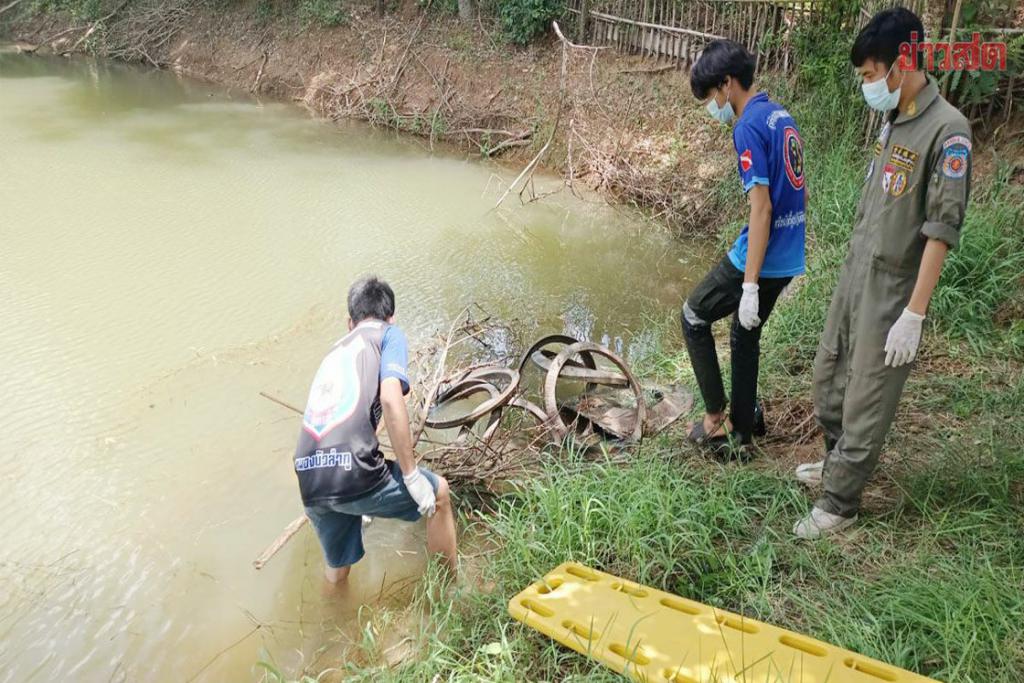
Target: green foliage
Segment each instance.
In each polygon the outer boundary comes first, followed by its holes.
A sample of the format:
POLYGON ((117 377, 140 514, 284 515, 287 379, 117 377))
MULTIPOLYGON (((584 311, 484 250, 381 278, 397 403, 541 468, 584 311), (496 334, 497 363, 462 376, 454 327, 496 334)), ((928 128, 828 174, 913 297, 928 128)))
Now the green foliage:
POLYGON ((257 0, 254 10, 254 15, 257 22, 262 25, 270 22, 279 16, 279 11, 273 0, 257 0))
POLYGON ((96 21, 111 11, 114 7, 108 7, 103 0, 38 0, 32 7, 32 12, 44 14, 66 13, 76 20, 86 22, 96 21))
POLYGON ((543 34, 549 29, 551 21, 561 16, 564 11, 564 2, 560 0, 498 0, 497 5, 498 15, 503 31, 507 39, 516 44, 525 45, 535 38, 543 34))
POLYGON ((1019 248, 1020 227, 1024 220, 1024 187, 1011 181, 1013 166, 1001 159, 998 168, 975 193, 963 227, 961 245, 950 253, 943 271, 942 281, 933 298, 931 314, 953 339, 966 339, 977 353, 991 354, 1001 347, 1004 353, 1019 357, 1024 350, 1024 324, 1014 315, 1009 326, 1001 327, 998 319, 1001 307, 1014 296, 1019 297, 1024 283, 1024 251, 1019 248))
MULTIPOLYGON (((1019 74, 1024 72, 1024 36, 1016 36, 1007 40, 1007 67, 1005 71, 955 71, 947 73, 935 73, 937 78, 949 80, 949 90, 954 100, 961 106, 988 104, 994 97, 1005 96, 1005 88, 1010 74, 1019 74)), ((1001 35, 991 38, 1002 40, 1001 35)), ((960 33, 960 40, 965 39, 964 35, 960 33)))
POLYGON ((347 23, 349 18, 348 13, 340 0, 303 0, 299 6, 299 16, 304 22, 325 27, 332 27, 347 23))

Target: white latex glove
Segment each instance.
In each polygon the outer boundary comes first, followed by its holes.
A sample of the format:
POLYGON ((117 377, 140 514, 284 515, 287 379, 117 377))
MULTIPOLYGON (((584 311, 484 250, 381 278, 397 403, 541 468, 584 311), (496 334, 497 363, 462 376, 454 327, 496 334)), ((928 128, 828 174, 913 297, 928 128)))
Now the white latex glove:
POLYGON ((411 496, 418 506, 418 510, 421 515, 431 517, 435 512, 436 498, 433 488, 430 483, 417 467, 412 473, 403 475, 403 480, 411 496))
POLYGON ((917 314, 905 308, 900 316, 890 329, 887 338, 884 348, 886 354, 885 365, 893 367, 898 367, 915 360, 922 333, 922 326, 925 316, 917 314))
POLYGON ((744 282, 742 286, 743 293, 739 304, 738 315, 740 323, 745 329, 750 330, 760 325, 761 321, 758 315, 759 309, 759 285, 755 283, 748 283, 744 282))

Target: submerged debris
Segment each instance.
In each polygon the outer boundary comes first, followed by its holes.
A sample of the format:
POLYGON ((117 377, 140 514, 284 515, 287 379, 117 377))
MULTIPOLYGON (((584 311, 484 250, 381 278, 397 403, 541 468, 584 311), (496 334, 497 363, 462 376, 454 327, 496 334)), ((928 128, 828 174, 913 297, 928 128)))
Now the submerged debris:
MULTIPOLYGON (((564 335, 549 335, 538 340, 521 355, 517 367, 488 364, 474 365, 451 372, 435 384, 425 400, 424 427, 439 433, 435 438, 420 439, 432 445, 421 456, 446 477, 488 483, 497 479, 509 479, 531 467, 543 446, 560 443, 570 438, 587 447, 615 448, 635 443, 668 427, 692 407, 692 393, 679 386, 644 388, 621 357, 603 346, 564 335), (533 367, 544 372, 538 399, 533 399, 524 378, 533 367), (453 436, 445 430, 457 430, 453 436)), ((466 337, 486 336, 480 324, 468 324, 462 329, 466 337)))

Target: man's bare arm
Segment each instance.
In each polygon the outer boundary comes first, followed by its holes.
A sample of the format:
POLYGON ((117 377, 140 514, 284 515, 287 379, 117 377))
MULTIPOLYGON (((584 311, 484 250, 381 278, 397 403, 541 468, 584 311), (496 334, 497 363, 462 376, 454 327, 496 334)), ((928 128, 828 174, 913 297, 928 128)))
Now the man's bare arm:
POLYGON ((907 307, 912 312, 922 316, 926 314, 933 292, 938 283, 949 247, 945 242, 937 239, 929 239, 925 247, 914 289, 907 307))
POLYGON ((744 282, 751 283, 758 283, 769 239, 772 210, 772 205, 768 186, 760 184, 755 184, 748 193, 748 199, 750 206, 750 216, 748 226, 748 234, 747 253, 744 282))
POLYGON ((397 378, 387 377, 380 384, 380 399, 384 422, 388 433, 391 446, 397 458, 402 473, 406 475, 411 474, 416 468, 416 461, 413 449, 412 439, 406 402, 401 381, 397 378))

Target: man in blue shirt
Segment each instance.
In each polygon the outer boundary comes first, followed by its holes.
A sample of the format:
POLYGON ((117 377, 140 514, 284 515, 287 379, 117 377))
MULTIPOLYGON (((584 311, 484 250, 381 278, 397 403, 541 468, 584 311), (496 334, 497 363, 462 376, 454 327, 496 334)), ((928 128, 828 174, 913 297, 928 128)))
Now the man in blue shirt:
POLYGON ((754 435, 764 435, 763 413, 756 402, 760 331, 784 288, 794 277, 804 272, 805 210, 805 185, 803 147, 796 123, 786 109, 754 88, 755 57, 739 44, 728 40, 711 41, 691 70, 691 87, 696 99, 704 101, 711 116, 726 125, 737 119, 732 133, 740 178, 750 206, 749 221, 728 253, 697 286, 683 305, 681 317, 687 348, 706 409, 705 417, 691 426, 688 439, 720 450, 749 445, 754 435), (726 400, 711 325, 727 315, 734 315, 731 331, 732 403, 730 414, 725 416, 726 400))
POLYGON ((407 373, 407 342, 401 330, 394 325, 395 297, 389 284, 369 276, 354 283, 348 293, 349 333, 336 342, 321 364, 312 383, 293 463, 306 513, 315 528, 326 558, 325 578, 333 584, 347 579, 351 566, 363 557, 362 515, 415 521, 426 515, 428 551, 443 555, 453 572, 457 561, 454 518, 446 480, 416 465, 405 397, 410 388, 407 373), (376 433, 382 416, 397 460, 387 462, 382 455, 376 433))

